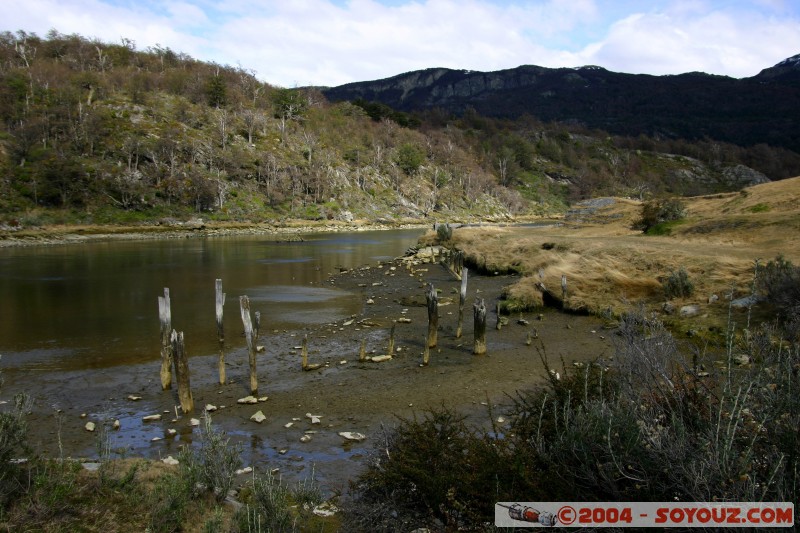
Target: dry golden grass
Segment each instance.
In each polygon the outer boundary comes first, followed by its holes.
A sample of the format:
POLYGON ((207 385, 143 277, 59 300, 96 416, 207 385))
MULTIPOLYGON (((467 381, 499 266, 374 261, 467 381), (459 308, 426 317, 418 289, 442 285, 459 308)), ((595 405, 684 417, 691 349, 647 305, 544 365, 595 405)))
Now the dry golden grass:
POLYGON ((490 271, 506 271, 511 267, 522 274, 521 279, 507 290, 508 296, 524 305, 541 305, 542 297, 536 283, 541 281, 547 289, 560 296, 562 273, 568 278, 568 296, 565 306, 570 309, 601 313, 609 309, 616 315, 641 302, 655 310, 660 308, 665 299, 661 281, 672 272, 685 267, 695 287, 694 296, 673 302, 677 306, 693 303, 701 306, 701 323, 715 323, 727 316, 727 303, 724 296, 733 290, 735 298, 749 293, 755 260, 767 261, 781 254, 796 263, 800 263, 800 177, 752 187, 741 192, 683 199, 687 206, 687 219, 675 227, 671 236, 651 237, 631 229, 639 215, 641 203, 625 199, 597 212, 595 219, 602 222, 543 228, 518 227, 510 228, 459 228, 453 234, 454 244, 465 251, 472 261, 490 271), (719 295, 719 302, 709 304, 707 299, 713 294, 719 295))

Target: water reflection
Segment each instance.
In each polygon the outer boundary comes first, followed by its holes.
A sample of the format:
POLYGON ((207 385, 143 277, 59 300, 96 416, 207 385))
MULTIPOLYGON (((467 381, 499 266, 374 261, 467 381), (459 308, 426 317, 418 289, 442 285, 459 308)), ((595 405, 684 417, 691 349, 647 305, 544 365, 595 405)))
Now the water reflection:
POLYGON ((256 236, 124 242, 91 243, 71 246, 37 247, 0 250, 0 350, 4 366, 43 368, 50 370, 101 367, 150 361, 159 358, 157 298, 167 286, 171 291, 173 327, 186 333, 187 351, 194 356, 216 352, 214 280, 221 277, 227 297, 225 308, 225 327, 228 337, 241 334, 238 296, 249 295, 252 310, 262 312, 262 330, 299 328, 303 326, 333 321, 360 311, 362 297, 322 285, 341 268, 350 268, 401 255, 420 236, 421 230, 388 231, 306 235, 303 242, 275 243, 267 237, 256 236))

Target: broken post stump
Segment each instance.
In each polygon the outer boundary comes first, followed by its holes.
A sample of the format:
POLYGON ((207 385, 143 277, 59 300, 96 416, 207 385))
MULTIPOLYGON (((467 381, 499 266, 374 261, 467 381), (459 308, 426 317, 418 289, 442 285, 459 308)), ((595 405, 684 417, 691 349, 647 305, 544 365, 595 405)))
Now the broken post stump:
POLYGON ((366 340, 362 339, 360 344, 359 355, 359 362, 365 362, 366 360, 366 340))
POLYGON ((473 353, 476 355, 482 355, 486 353, 486 310, 485 301, 477 297, 473 307, 474 323, 474 346, 473 353))
POLYGON ((161 340, 161 364, 160 377, 163 391, 171 388, 172 380, 173 353, 171 343, 171 306, 169 292, 169 288, 164 288, 164 297, 158 297, 161 340))
POLYGON ((430 347, 426 344, 424 345, 423 360, 423 366, 428 366, 430 357, 430 347))
POLYGON ((393 324, 390 330, 389 339, 387 349, 387 354, 393 356, 395 349, 395 336, 396 324, 393 324))
POLYGON ((256 365, 256 353, 255 336, 250 314, 250 304, 248 296, 240 296, 240 309, 249 355, 250 381, 250 391, 252 395, 256 395, 258 391, 258 385, 256 365))
POLYGON ((170 338, 174 360, 179 402, 183 413, 188 414, 193 412, 194 405, 190 385, 190 379, 188 361, 185 351, 184 333, 172 330, 170 338))
POLYGON ((468 277, 468 269, 465 267, 461 267, 461 283, 459 297, 458 322, 456 333, 456 338, 461 338, 463 326, 463 315, 467 289, 468 277))
POLYGON ((428 314, 428 324, 427 345, 430 349, 436 347, 438 334, 438 296, 434 287, 433 284, 429 283, 426 290, 426 298, 428 314))
POLYGON ((567 298, 567 277, 564 273, 561 278, 562 296, 562 302, 565 302, 567 298))
POLYGON ((226 380, 224 341, 223 309, 226 296, 222 291, 222 279, 215 279, 215 286, 216 320, 218 338, 219 352, 219 359, 218 363, 219 375, 219 382, 221 385, 225 384, 226 380))
POLYGON ((501 313, 501 306, 499 300, 496 305, 496 318, 497 316, 496 328, 497 330, 501 330, 502 326, 501 313))

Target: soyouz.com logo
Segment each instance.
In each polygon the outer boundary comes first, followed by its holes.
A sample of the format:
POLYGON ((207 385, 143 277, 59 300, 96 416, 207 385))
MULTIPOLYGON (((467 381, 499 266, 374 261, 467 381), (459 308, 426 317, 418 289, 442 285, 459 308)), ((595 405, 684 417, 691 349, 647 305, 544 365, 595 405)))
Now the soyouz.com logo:
POLYGON ((795 525, 794 504, 789 502, 500 502, 495 505, 495 526, 500 527, 614 527, 618 528, 635 527, 771 527, 789 528, 795 525))

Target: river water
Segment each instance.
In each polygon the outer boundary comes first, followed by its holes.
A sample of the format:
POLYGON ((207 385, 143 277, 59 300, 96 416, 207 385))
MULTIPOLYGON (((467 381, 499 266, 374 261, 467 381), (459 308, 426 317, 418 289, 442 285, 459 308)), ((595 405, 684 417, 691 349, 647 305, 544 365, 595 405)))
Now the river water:
POLYGON ((215 313, 215 279, 221 278, 227 296, 224 315, 227 337, 242 334, 238 296, 248 295, 252 310, 262 314, 262 331, 282 330, 332 322, 360 312, 363 300, 357 295, 324 285, 333 272, 396 257, 417 241, 421 229, 340 233, 304 234, 302 242, 276 242, 272 236, 242 236, 136 241, 117 241, 41 247, 9 248, 0 250, 0 353, 3 367, 18 370, 66 371, 142 363, 159 359, 159 323, 157 298, 167 286, 171 294, 173 328, 184 332, 189 355, 209 355, 217 349, 215 313))

